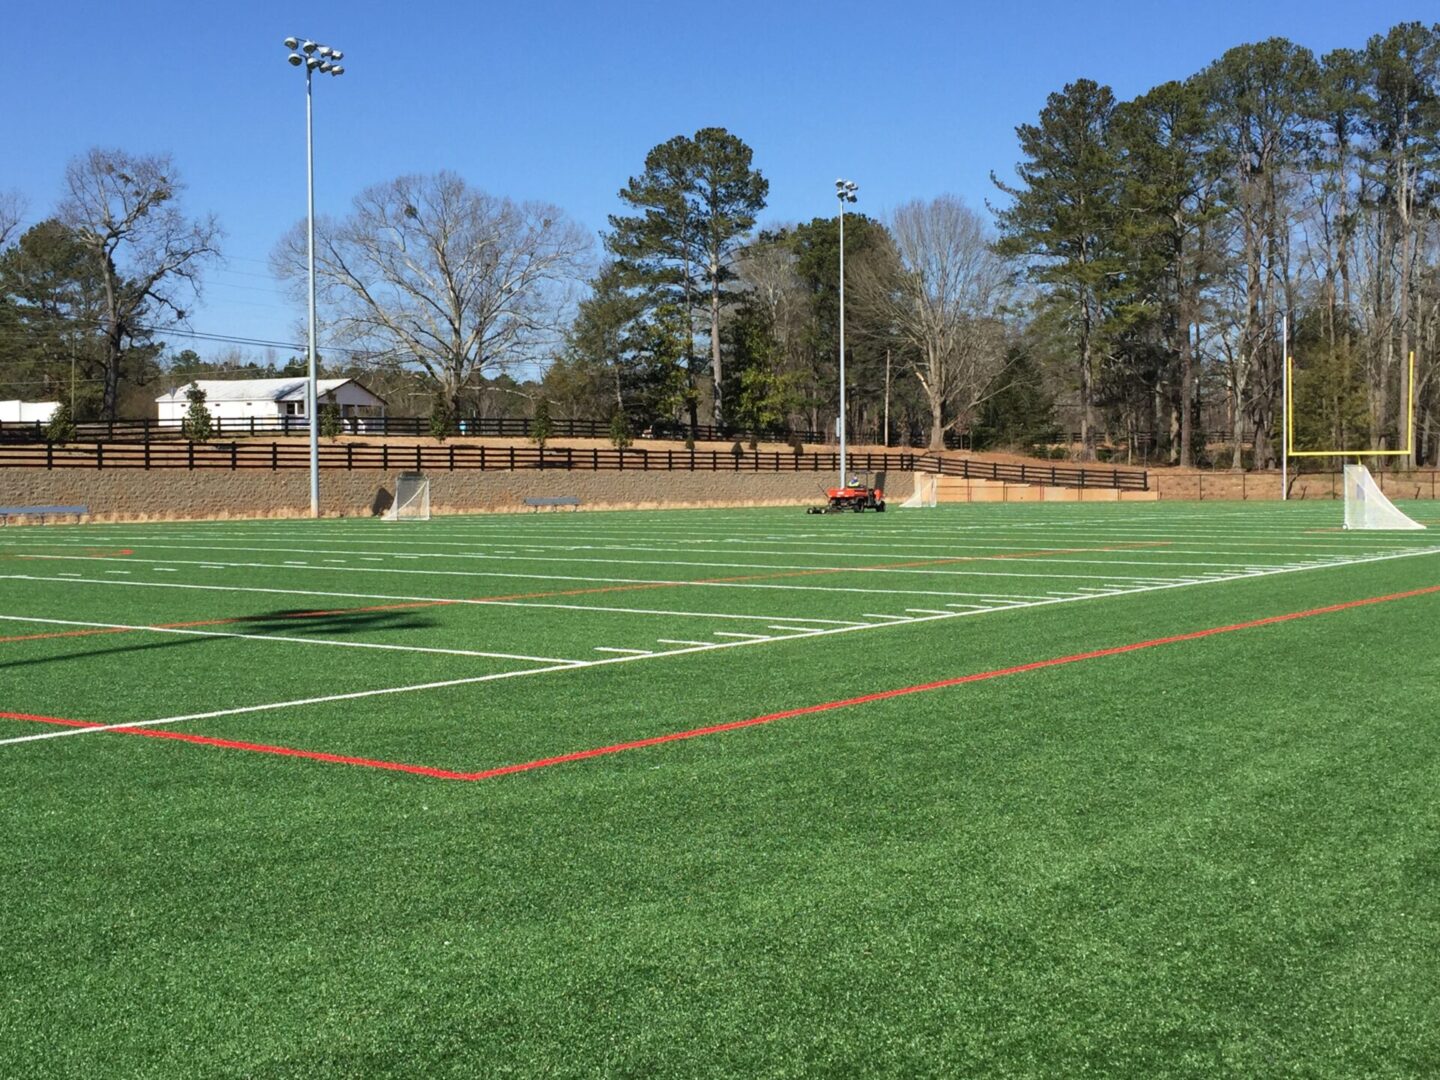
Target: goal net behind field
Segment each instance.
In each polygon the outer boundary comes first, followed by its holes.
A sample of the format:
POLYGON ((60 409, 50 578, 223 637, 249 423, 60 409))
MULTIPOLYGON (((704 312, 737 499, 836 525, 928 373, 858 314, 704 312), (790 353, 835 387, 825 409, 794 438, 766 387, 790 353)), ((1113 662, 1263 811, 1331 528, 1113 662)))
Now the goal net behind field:
POLYGON ((382 514, 383 519, 389 521, 428 521, 430 517, 430 486, 428 478, 420 474, 408 473, 397 476, 394 502, 391 507, 382 514))
POLYGON ((925 508, 937 506, 938 477, 934 474, 916 472, 914 494, 898 506, 902 508, 925 508))
POLYGON ((1398 510, 1384 494, 1367 468, 1362 465, 1345 465, 1344 470, 1344 527, 1348 530, 1421 530, 1425 527, 1398 510))

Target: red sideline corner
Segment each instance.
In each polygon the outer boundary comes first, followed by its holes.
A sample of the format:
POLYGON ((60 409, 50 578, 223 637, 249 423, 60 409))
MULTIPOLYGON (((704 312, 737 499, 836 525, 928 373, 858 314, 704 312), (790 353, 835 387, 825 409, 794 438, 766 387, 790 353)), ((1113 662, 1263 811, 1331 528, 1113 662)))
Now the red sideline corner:
POLYGON ((1013 675, 1291 621, 1440 592, 1440 584, 1417 589, 1346 602, 1091 651, 801 707, 773 713, 477 771, 467 772, 211 737, 146 727, 115 727, 96 722, 0 711, 0 718, 86 728, 103 728, 116 733, 180 741, 217 747, 415 774, 442 779, 476 781, 716 734, 798 717, 1013 675))

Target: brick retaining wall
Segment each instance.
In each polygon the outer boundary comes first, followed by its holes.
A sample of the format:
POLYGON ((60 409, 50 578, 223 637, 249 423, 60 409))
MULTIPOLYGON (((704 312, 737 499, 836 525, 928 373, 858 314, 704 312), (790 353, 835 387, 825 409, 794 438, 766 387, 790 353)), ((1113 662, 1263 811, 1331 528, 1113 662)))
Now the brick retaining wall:
MULTIPOLYGON (((94 521, 251 518, 307 516, 309 505, 309 478, 307 470, 253 471, 171 470, 0 469, 0 505, 88 505, 94 521)), ((430 473, 432 512, 522 512, 525 497, 577 495, 585 509, 819 505, 834 477, 823 473, 514 471, 459 470, 430 473)), ((321 473, 322 508, 327 516, 372 516, 391 503, 395 476, 376 470, 328 470, 321 473)), ((912 473, 891 473, 884 482, 888 501, 898 503, 913 492, 912 473)))

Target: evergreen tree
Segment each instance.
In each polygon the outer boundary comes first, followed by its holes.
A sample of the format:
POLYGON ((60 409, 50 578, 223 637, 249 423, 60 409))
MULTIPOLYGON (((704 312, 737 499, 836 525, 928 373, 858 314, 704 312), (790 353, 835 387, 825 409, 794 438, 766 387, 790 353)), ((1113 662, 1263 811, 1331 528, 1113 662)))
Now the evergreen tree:
MULTIPOLYGON (((698 311, 707 308, 714 421, 720 425, 725 419, 721 318, 734 276, 730 258, 743 236, 751 229, 768 193, 768 181, 751 165, 753 152, 743 141, 721 128, 703 128, 692 137, 678 136, 653 148, 646 157, 644 173, 631 179, 618 196, 639 214, 611 216, 606 246, 615 257, 626 284, 645 295, 648 306, 667 302, 683 311, 689 329, 694 327, 698 311)), ((693 391, 698 373, 692 341, 685 350, 686 366, 693 391)), ((692 392, 691 421, 696 421, 692 392)))
POLYGON ((551 420, 549 403, 543 393, 536 400, 533 417, 531 421, 529 438, 540 450, 544 450, 547 442, 553 433, 553 425, 551 420))
POLYGON ((1030 280, 1044 289, 1040 302, 1068 326, 1074 346, 1073 368, 1079 393, 1082 455, 1093 459, 1092 413, 1097 362, 1105 347, 1116 297, 1115 276, 1121 267, 1121 185, 1119 161, 1110 133, 1116 100, 1109 88, 1082 78, 1049 97, 1037 123, 1016 128, 1024 159, 1017 167, 1020 184, 1011 186, 991 176, 999 189, 1011 198, 1011 205, 995 211, 1001 234, 999 251, 1023 260, 1030 280))
POLYGON ((343 430, 341 411, 335 400, 333 392, 327 392, 319 411, 319 434, 332 441, 337 441, 343 430))
POLYGON ((213 418, 206 404, 207 392, 197 383, 191 383, 184 392, 189 405, 186 413, 182 420, 182 434, 193 442, 206 442, 211 438, 213 418))

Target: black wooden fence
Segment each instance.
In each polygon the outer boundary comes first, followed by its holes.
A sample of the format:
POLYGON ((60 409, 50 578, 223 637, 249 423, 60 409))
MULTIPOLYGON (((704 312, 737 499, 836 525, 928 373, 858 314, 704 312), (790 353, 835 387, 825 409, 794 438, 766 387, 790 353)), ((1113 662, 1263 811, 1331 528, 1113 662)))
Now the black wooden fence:
MULTIPOLYGON (((838 472, 840 456, 833 452, 743 452, 687 450, 541 448, 524 446, 418 445, 327 443, 319 447, 319 465, 325 469, 373 469, 430 472, 472 469, 499 471, 528 470, 790 472, 838 472)), ((309 447, 302 443, 227 442, 113 442, 0 445, 0 467, 58 469, 178 469, 271 470, 309 468, 309 447)), ((856 473, 916 471, 974 479, 1068 487, 1148 490, 1148 474, 1144 471, 1059 465, 1050 466, 921 455, 905 452, 861 452, 848 455, 847 468, 856 473)))

